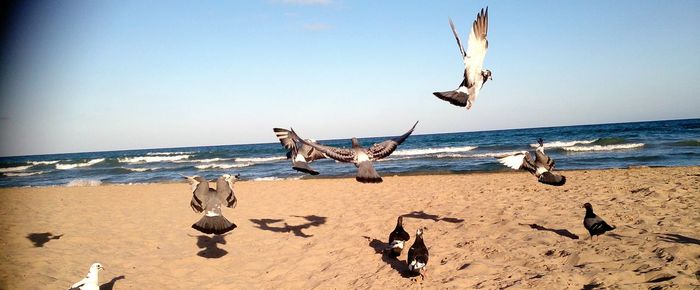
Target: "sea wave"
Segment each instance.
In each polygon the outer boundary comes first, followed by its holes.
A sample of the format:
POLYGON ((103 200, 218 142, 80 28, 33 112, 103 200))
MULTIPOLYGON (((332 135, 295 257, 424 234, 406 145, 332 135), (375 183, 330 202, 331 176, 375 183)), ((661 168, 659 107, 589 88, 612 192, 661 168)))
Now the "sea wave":
POLYGON ((700 146, 700 140, 681 140, 683 141, 679 141, 671 143, 672 145, 677 146, 682 146, 695 147, 700 146))
POLYGON ((146 168, 131 168, 123 167, 124 169, 135 172, 139 172, 154 171, 160 169, 160 167, 146 168))
POLYGON ((186 155, 194 153, 195 152, 149 152, 145 154, 151 156, 160 156, 177 155, 186 155))
POLYGON ((284 156, 272 156, 270 157, 260 157, 240 158, 235 158, 236 163, 237 162, 250 162, 257 163, 268 162, 275 161, 284 160, 287 158, 284 156))
POLYGON ((10 172, 4 173, 2 174, 8 177, 23 177, 28 176, 37 175, 45 173, 44 171, 40 171, 36 172, 10 172))
POLYGON ((603 145, 581 146, 564 147, 561 149, 568 151, 576 152, 599 151, 606 151, 619 150, 632 149, 642 147, 646 144, 642 143, 632 143, 630 144, 625 144, 603 145))
POLYGON ((245 167, 253 165, 253 163, 249 162, 245 163, 241 163, 227 164, 214 164, 198 165, 194 167, 201 170, 206 169, 223 169, 238 168, 245 167))
MULTIPOLYGON (((595 142, 599 140, 600 139, 595 139, 591 140, 585 140, 563 141, 559 141, 547 142, 543 143, 545 148, 552 148, 569 147, 580 144, 590 144, 595 142)), ((536 143, 532 143, 534 144, 530 144, 531 147, 536 148, 540 145, 536 143)))
POLYGON ((104 158, 101 158, 97 159, 93 159, 89 161, 81 163, 67 164, 56 164, 56 169, 62 170, 66 170, 81 167, 88 167, 98 163, 102 162, 106 159, 104 158))
POLYGON ((33 165, 50 165, 55 164, 61 161, 57 160, 54 160, 56 161, 29 161, 28 163, 32 164, 33 165))
POLYGON ((450 147, 432 148, 410 149, 399 150, 395 151, 392 155, 397 156, 405 156, 426 155, 442 153, 450 153, 465 152, 473 150, 477 148, 477 146, 462 146, 460 147, 450 147))
POLYGON ((93 186, 97 186, 103 183, 100 180, 96 179, 74 179, 67 183, 65 186, 70 187, 76 187, 93 186))
POLYGON ((188 159, 191 155, 177 155, 173 156, 141 156, 133 157, 117 158, 120 163, 143 163, 166 162, 170 162, 183 160, 188 159))
POLYGON ((524 152, 522 151, 508 151, 504 152, 491 152, 476 154, 471 155, 468 157, 477 158, 481 158, 492 157, 499 158, 517 154, 524 152))
POLYGON ((13 172, 20 172, 26 170, 32 166, 33 165, 28 165, 24 166, 20 166, 5 168, 0 168, 0 173, 13 172))

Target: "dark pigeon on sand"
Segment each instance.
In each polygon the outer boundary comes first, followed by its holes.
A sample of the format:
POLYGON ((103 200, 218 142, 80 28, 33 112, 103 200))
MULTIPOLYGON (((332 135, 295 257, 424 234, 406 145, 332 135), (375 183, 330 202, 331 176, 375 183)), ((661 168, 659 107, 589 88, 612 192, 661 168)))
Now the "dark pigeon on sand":
POLYGON ((237 205, 237 200, 233 191, 233 183, 238 179, 238 175, 234 176, 229 174, 225 174, 217 179, 217 189, 215 190, 210 188, 207 180, 199 176, 186 177, 192 187, 193 196, 190 205, 193 210, 200 213, 204 212, 205 214, 198 222, 192 225, 193 228, 203 233, 221 235, 238 227, 225 218, 222 213, 221 206, 223 205, 227 207, 232 208, 237 205))
MULTIPOLYGON (((292 132, 288 130, 280 128, 273 128, 273 130, 283 146, 288 150, 287 154, 287 158, 292 160, 292 168, 298 171, 318 176, 319 172, 312 169, 308 164, 316 160, 327 158, 324 154, 310 146, 300 142, 295 141, 292 137, 292 132)), ((311 143, 316 143, 316 141, 311 139, 307 139, 306 142, 311 143)))
POLYGON ((362 183, 379 183, 383 181, 374 168, 372 162, 378 160, 385 158, 395 151, 399 145, 405 141, 411 134, 414 130, 418 122, 416 122, 410 130, 403 135, 375 144, 368 148, 363 148, 355 137, 351 138, 352 148, 339 148, 308 142, 300 138, 292 128, 293 138, 297 141, 312 147, 330 158, 341 162, 352 163, 358 168, 356 180, 362 183))
POLYGON ((404 230, 403 225, 403 217, 399 215, 396 225, 394 229, 390 234, 388 239, 389 243, 387 250, 388 255, 392 257, 396 257, 400 256, 406 242, 410 239, 410 235, 404 230))
POLYGON ((566 177, 558 174, 552 173, 555 163, 551 158, 544 153, 544 144, 541 138, 538 141, 539 145, 536 150, 535 155, 535 160, 533 160, 529 153, 525 151, 507 157, 499 158, 499 162, 506 166, 515 169, 520 169, 525 170, 537 177, 539 182, 542 183, 555 186, 563 186, 566 182, 566 177))
POLYGON ((590 203, 586 203, 582 206, 586 209, 586 213, 583 222, 584 226, 588 231, 592 240, 593 236, 595 236, 604 234, 605 232, 614 230, 616 228, 607 224, 603 219, 599 217, 593 212, 592 206, 590 203))
POLYGON ((487 33, 488 29, 488 6, 486 10, 482 9, 473 23, 468 41, 468 47, 466 52, 461 42, 455 27, 451 19, 449 21, 450 26, 458 44, 464 64, 463 80, 458 87, 458 88, 452 91, 438 92, 433 93, 435 96, 456 106, 463 107, 470 109, 486 81, 492 79, 492 74, 490 70, 483 70, 483 63, 488 47, 487 33))
POLYGON ((408 268, 412 273, 419 273, 423 278, 427 269, 426 267, 429 259, 429 253, 423 239, 423 230, 419 228, 416 232, 415 240, 412 246, 409 248, 407 260, 408 268))

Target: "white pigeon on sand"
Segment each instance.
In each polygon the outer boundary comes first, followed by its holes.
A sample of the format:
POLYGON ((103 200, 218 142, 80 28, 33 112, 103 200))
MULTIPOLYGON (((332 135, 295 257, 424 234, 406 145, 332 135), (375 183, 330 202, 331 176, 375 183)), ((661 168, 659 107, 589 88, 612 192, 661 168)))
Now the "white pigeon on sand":
POLYGON ((68 290, 99 290, 98 279, 98 273, 100 270, 104 270, 103 266, 99 263, 93 263, 90 268, 88 273, 85 278, 74 284, 68 290))

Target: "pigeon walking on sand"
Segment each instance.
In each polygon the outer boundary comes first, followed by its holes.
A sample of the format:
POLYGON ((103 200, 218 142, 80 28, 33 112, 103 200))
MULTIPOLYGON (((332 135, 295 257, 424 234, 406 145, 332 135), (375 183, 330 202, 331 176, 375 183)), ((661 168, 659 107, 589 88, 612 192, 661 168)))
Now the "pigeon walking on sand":
POLYGON ((324 154, 328 157, 341 162, 352 163, 358 168, 356 180, 362 183, 379 183, 383 181, 372 165, 373 161, 385 158, 395 151, 397 147, 407 139, 414 130, 418 122, 416 122, 410 130, 403 135, 375 144, 368 148, 363 148, 355 137, 351 138, 352 148, 337 148, 308 142, 300 138, 292 128, 292 134, 294 139, 302 143, 312 147, 324 154))
POLYGON ((224 174, 216 180, 217 188, 216 190, 210 188, 207 180, 199 176, 186 177, 192 186, 192 190, 193 196, 190 204, 192 209, 196 212, 205 212, 205 215, 196 223, 191 227, 203 233, 220 235, 232 230, 238 226, 229 221, 222 215, 221 205, 231 208, 237 206, 237 200, 233 191, 233 183, 238 179, 238 175, 232 176, 228 174, 224 174))
POLYGON ((463 107, 470 109, 486 81, 492 79, 492 75, 491 71, 487 69, 483 70, 483 63, 488 47, 487 33, 488 29, 488 6, 486 10, 482 9, 473 23, 468 41, 468 47, 466 52, 461 42, 455 27, 451 19, 449 21, 450 26, 458 44, 465 68, 463 75, 463 80, 455 91, 433 92, 435 96, 456 106, 463 107))
POLYGON ((603 219, 599 217, 593 212, 592 206, 590 203, 586 203, 582 206, 586 209, 586 213, 583 221, 584 227, 588 230, 591 240, 595 236, 604 234, 605 232, 614 230, 616 228, 607 224, 603 219))
POLYGON ((100 263, 93 263, 90 267, 89 271, 85 278, 74 284, 68 290, 99 290, 98 280, 98 272, 105 269, 103 267, 100 263))
POLYGON ((423 229, 417 229, 414 244, 409 248, 407 260, 408 268, 412 273, 419 273, 423 278, 428 268, 426 268, 429 258, 429 253, 427 248, 424 243, 423 236, 423 229))
POLYGON ((390 242, 386 250, 391 257, 396 257, 400 256, 406 242, 410 239, 410 235, 404 230, 403 225, 403 217, 399 216, 394 230, 390 233, 388 241, 390 242))
MULTIPOLYGON (((312 169, 308 164, 316 160, 327 158, 324 154, 310 146, 296 141, 292 138, 291 131, 280 128, 273 128, 273 130, 283 146, 288 150, 287 157, 288 159, 292 159, 292 168, 298 171, 318 176, 319 172, 312 169)), ((311 139, 305 140, 310 143, 316 143, 316 141, 311 139)))
POLYGON ((500 163, 513 169, 520 169, 525 170, 537 177, 539 182, 550 185, 559 186, 566 184, 566 176, 555 174, 551 172, 554 168, 555 162, 544 153, 544 144, 541 138, 538 141, 539 145, 536 149, 535 156, 535 160, 533 160, 528 152, 525 151, 509 156, 498 159, 500 163))

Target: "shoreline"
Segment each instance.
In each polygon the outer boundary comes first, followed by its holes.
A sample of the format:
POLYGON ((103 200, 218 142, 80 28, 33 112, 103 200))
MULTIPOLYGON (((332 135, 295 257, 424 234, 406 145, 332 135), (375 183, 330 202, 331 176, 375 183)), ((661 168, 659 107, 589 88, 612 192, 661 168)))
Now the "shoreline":
POLYGON ((186 182, 82 187, 1 188, 0 243, 4 249, 0 259, 0 289, 66 288, 83 277, 92 262, 100 262, 107 269, 99 274, 100 285, 111 283, 114 289, 140 289, 144 284, 156 289, 251 289, 366 288, 479 288, 580 289, 585 286, 647 288, 651 287, 684 288, 700 287, 700 260, 700 193, 700 166, 563 171, 569 181, 562 188, 543 185, 527 172, 512 171, 469 174, 386 176, 383 184, 361 185, 351 177, 235 183, 235 191, 239 204, 235 209, 225 208, 222 213, 239 227, 223 236, 204 235, 189 227, 202 216, 190 210, 191 188, 186 182), (431 253, 426 280, 414 281, 405 275, 405 252, 395 261, 376 253, 383 246, 399 215, 403 215, 405 227, 413 239, 417 228, 425 228, 424 239, 431 253), (590 202, 597 214, 618 228, 591 241, 582 225, 584 202, 590 202), (29 239, 43 234, 44 239, 29 239))

